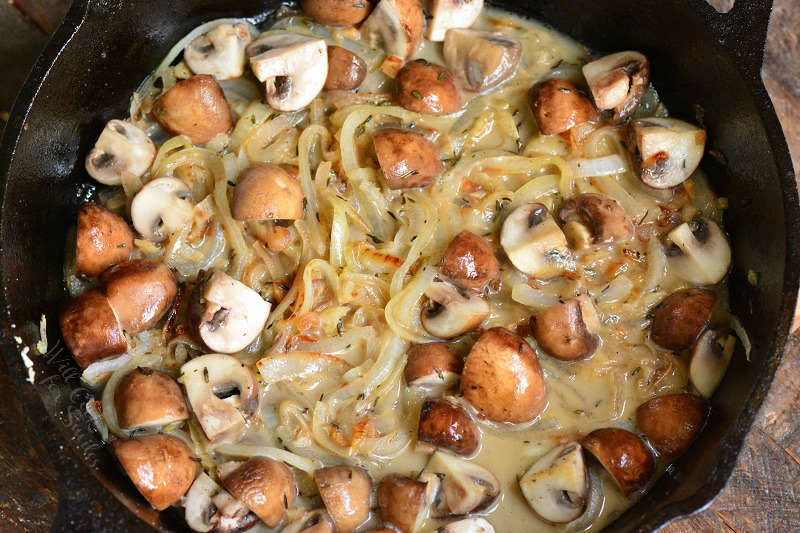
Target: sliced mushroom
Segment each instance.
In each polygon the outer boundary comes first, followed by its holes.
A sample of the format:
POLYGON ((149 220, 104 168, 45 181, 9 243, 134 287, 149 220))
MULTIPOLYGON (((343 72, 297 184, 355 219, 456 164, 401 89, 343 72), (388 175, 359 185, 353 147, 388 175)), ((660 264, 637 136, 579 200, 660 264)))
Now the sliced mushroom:
POLYGON ((179 82, 153 102, 152 114, 165 130, 174 135, 184 135, 196 144, 205 144, 219 134, 228 132, 233 127, 233 120, 229 106, 221 87, 213 76, 201 74, 179 82))
POLYGON ((541 348, 553 357, 566 361, 572 361, 591 357, 599 347, 601 341, 598 333, 601 326, 595 307, 588 296, 584 295, 569 299, 531 317, 530 326, 532 334, 541 348))
POLYGON ((158 322, 170 308, 177 294, 177 284, 174 273, 162 262, 146 259, 136 259, 114 266, 103 273, 100 278, 104 292, 125 330, 132 334, 148 329, 158 322))
POLYGON ((271 34, 254 41, 247 49, 252 70, 259 81, 265 83, 267 103, 277 111, 292 111, 304 108, 321 92, 328 74, 328 59, 325 40, 293 34, 271 34))
POLYGON ((60 328, 65 342, 77 363, 83 370, 94 362, 109 356, 123 353, 128 350, 128 343, 124 335, 122 327, 107 298, 101 293, 97 291, 89 291, 74 298, 66 305, 60 315, 60 328))
POLYGON ((445 40, 446 32, 451 29, 468 28, 475 22, 480 15, 484 4, 483 0, 431 0, 430 9, 431 18, 428 22, 427 32, 427 36, 429 40, 436 42, 445 40))
POLYGON ((303 514, 300 518, 289 524, 282 529, 281 533, 335 533, 334 525, 328 513, 323 509, 317 509, 303 514))
POLYGON ((659 189, 675 187, 685 181, 697 168, 703 155, 706 139, 706 131, 683 121, 671 118, 652 118, 634 120, 630 125, 628 136, 628 144, 633 154, 633 162, 640 179, 648 186, 659 189))
POLYGON ((367 65, 359 56, 348 50, 339 46, 331 45, 327 47, 328 61, 328 71, 324 87, 325 90, 343 90, 348 91, 357 89, 363 81, 367 73, 367 65))
POLYGON ((731 261, 731 250, 727 238, 715 221, 699 216, 689 222, 682 224, 671 231, 668 236, 674 245, 666 249, 671 271, 690 283, 695 284, 714 284, 722 280, 728 272, 731 261))
POLYGON ((189 419, 189 413, 179 386, 171 377, 162 372, 148 368, 137 367, 126 374, 119 382, 114 392, 114 403, 119 427, 125 429, 158 427, 189 419))
POLYGON ((513 38, 502 34, 475 30, 451 29, 445 34, 443 52, 446 65, 467 89, 477 92, 482 92, 495 88, 515 74, 522 55, 521 43, 513 38))
POLYGON ((383 128, 373 133, 373 140, 378 161, 389 188, 395 190, 400 189, 430 186, 440 175, 444 169, 439 151, 435 144, 420 134, 402 128, 383 128))
POLYGON ((537 203, 523 205, 513 210, 504 221, 500 236, 500 243, 512 264, 520 271, 535 278, 546 279, 559 275, 564 269, 571 256, 565 235, 545 206, 537 203))
POLYGON ((632 219, 621 205, 613 198, 604 194, 590 193, 584 193, 573 196, 563 203, 558 212, 559 218, 565 223, 564 232, 568 238, 572 236, 578 237, 569 239, 571 244, 577 248, 584 246, 626 241, 634 236, 634 225, 632 219), (581 236, 587 233, 590 237, 587 242, 581 236))
POLYGON ((163 510, 175 503, 188 491, 195 477, 196 463, 192 457, 192 452, 183 440, 169 435, 156 434, 123 440, 116 440, 112 444, 116 457, 138 490, 155 509, 163 510))
POLYGON ((418 531, 421 524, 425 519, 429 511, 438 484, 433 480, 416 480, 397 474, 390 474, 382 479, 378 485, 377 492, 377 503, 381 519, 403 533, 412 533, 418 531))
POLYGON ((189 43, 184 51, 184 60, 189 68, 196 74, 205 74, 213 76, 218 80, 227 80, 243 76, 246 63, 245 49, 252 39, 248 26, 242 23, 235 24, 223 23, 194 39, 189 43))
POLYGON ((528 343, 521 337, 503 328, 492 328, 482 334, 469 353, 466 359, 460 385, 460 391, 464 399, 472 404, 483 418, 499 423, 522 423, 531 421, 542 412, 547 402, 547 390, 542 370, 535 353, 528 343))
POLYGON ((489 283, 497 279, 499 272, 499 263, 491 246, 484 238, 469 231, 465 230, 456 235, 451 241, 443 255, 440 268, 441 274, 462 289, 482 292, 489 283))
POLYGON ((707 398, 711 397, 724 376, 730 363, 735 347, 735 338, 722 330, 707 330, 697 341, 690 356, 689 371, 690 382, 698 392, 707 398))
POLYGON ((546 135, 563 133, 575 126, 599 118, 593 103, 571 83, 565 80, 552 78, 539 83, 532 87, 530 95, 531 106, 534 116, 541 132, 546 135))
POLYGON ((465 409, 449 400, 440 398, 426 400, 423 404, 421 409, 418 430, 418 441, 439 448, 445 449, 462 456, 472 456, 477 452, 480 442, 481 434, 475 422, 465 409))
POLYGON ((268 527, 273 528, 280 523, 288 509, 293 503, 297 493, 294 477, 288 467, 283 462, 263 457, 253 457, 238 467, 222 479, 222 484, 231 494, 242 502, 262 520, 268 527))
POLYGON ((115 119, 108 122, 98 139, 95 145, 86 158, 85 167, 90 176, 102 184, 115 186, 121 184, 121 177, 124 172, 140 178, 149 169, 156 155, 156 147, 144 132, 129 122, 115 119))
POLYGON ((549 523, 560 524, 570 522, 583 514, 586 508, 589 494, 589 478, 581 446, 575 441, 554 448, 535 462, 519 481, 522 492, 534 512, 549 523))
POLYGON ((425 294, 428 299, 421 312, 421 323, 425 330, 433 336, 444 339, 450 339, 476 329, 489 314, 489 304, 479 295, 463 295, 452 285, 442 282, 434 282, 426 289, 425 294))
POLYGON ((707 326, 717 299, 716 294, 711 290, 699 288, 689 288, 674 292, 667 297, 654 308, 651 329, 651 339, 660 346, 666 349, 675 351, 689 348, 707 326))
POLYGON ((449 523, 437 529, 435 533, 496 533, 493 527, 485 518, 468 518, 449 523))
POLYGON ((637 425, 665 461, 671 462, 685 451, 699 435, 705 423, 709 410, 708 405, 704 398, 695 394, 679 393, 654 398, 642 404, 637 408, 636 415, 637 425))
POLYGON ((144 237, 153 242, 160 242, 165 240, 172 234, 180 230, 193 219, 193 207, 190 201, 191 195, 189 188, 183 181, 173 177, 164 177, 155 179, 144 185, 134 197, 131 204, 131 218, 135 229, 144 237))
POLYGON ((363 468, 352 466, 333 466, 323 468, 315 471, 314 478, 321 498, 336 527, 337 531, 341 533, 350 533, 354 531, 369 518, 372 487, 372 481, 368 473, 363 468))
POLYGON ((397 73, 396 82, 398 101, 402 107, 415 112, 425 114, 451 114, 459 110, 461 106, 461 95, 455 83, 453 76, 448 70, 441 66, 422 59, 419 59, 408 63, 397 73))
POLYGON ((88 202, 83 204, 78 214, 76 238, 76 269, 77 273, 92 277, 98 275, 111 266, 128 260, 133 250, 133 233, 127 223, 120 217, 102 206, 88 202))
POLYGON ((654 469, 654 458, 642 440, 632 432, 619 428, 602 428, 592 432, 582 439, 581 443, 585 450, 593 455, 615 480, 624 495, 628 496, 635 491, 644 487, 653 475, 654 469))
POLYGON ((181 367, 179 382, 184 385, 188 401, 206 436, 213 444, 234 441, 240 437, 257 410, 259 393, 255 376, 247 366, 234 357, 221 354, 208 354, 190 360, 181 367))
POLYGON ((444 518, 488 512, 499 498, 501 491, 501 486, 497 477, 487 469, 474 462, 462 459, 445 452, 437 451, 433 455, 423 471, 424 474, 434 474, 440 479, 441 487, 432 506, 432 516, 436 518, 444 518))
POLYGON ((212 269, 195 290, 190 312, 195 320, 199 337, 212 351, 228 354, 239 352, 252 343, 262 332, 272 306, 256 292, 237 280, 216 269, 212 269))
POLYGON ((604 110, 613 110, 613 118, 615 122, 621 122, 634 112, 647 91, 650 83, 650 67, 647 58, 641 53, 634 51, 624 51, 602 57, 583 66, 582 71, 598 108, 604 110))
POLYGON ((416 50, 421 40, 424 24, 424 17, 421 2, 417 0, 380 0, 361 28, 363 37, 374 44, 379 38, 383 43, 383 48, 390 54, 406 59, 410 57, 416 50))
POLYGON ((245 530, 254 525, 257 518, 244 504, 234 498, 210 478, 205 472, 201 472, 197 477, 184 498, 185 518, 187 525, 193 530, 201 533, 205 533, 213 530, 213 533, 237 533, 245 530))
POLYGON ((372 2, 369 0, 299 0, 303 11, 314 19, 322 24, 333 26, 353 26, 358 24, 364 20, 370 12, 372 8, 372 2))
POLYGON ((278 166, 270 164, 261 164, 250 167, 241 173, 235 188, 232 209, 232 215, 237 220, 296 220, 303 218, 303 203, 304 197, 302 189, 297 179, 289 175, 285 170, 278 166))
POLYGON ((463 368, 463 359, 457 352, 454 346, 449 343, 441 342, 432 342, 414 345, 408 350, 405 371, 406 382, 409 386, 436 387, 446 388, 456 383, 463 368))

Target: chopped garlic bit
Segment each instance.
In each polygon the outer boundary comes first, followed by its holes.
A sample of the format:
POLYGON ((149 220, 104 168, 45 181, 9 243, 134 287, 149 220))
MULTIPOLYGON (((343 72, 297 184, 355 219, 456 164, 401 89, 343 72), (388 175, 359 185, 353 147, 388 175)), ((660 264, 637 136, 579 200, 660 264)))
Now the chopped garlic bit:
POLYGON ((29 351, 29 347, 25 346, 20 353, 25 367, 26 367, 28 376, 27 377, 27 381, 32 384, 36 383, 35 382, 35 371, 33 367, 34 365, 32 360, 28 356, 29 351))
POLYGON ((48 342, 46 329, 47 327, 47 321, 46 316, 42 313, 40 320, 40 339, 37 343, 35 347, 39 354, 45 354, 48 350, 48 342))

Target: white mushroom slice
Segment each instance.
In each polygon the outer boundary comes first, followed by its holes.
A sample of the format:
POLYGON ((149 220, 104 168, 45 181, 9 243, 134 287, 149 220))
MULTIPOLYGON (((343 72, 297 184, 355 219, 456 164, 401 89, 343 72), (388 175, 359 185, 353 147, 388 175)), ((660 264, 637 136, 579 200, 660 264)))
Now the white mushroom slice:
POLYGON ((106 185, 120 185, 123 173, 128 173, 139 178, 148 170, 156 155, 156 149, 154 145, 144 132, 129 122, 115 119, 108 122, 98 139, 95 145, 86 158, 85 165, 87 172, 97 181, 106 185))
MULTIPOLYGON (((216 532, 241 531, 245 524, 251 522, 248 518, 249 511, 245 505, 234 498, 212 480, 205 472, 201 472, 196 478, 186 495, 184 501, 186 523, 194 531, 204 533, 214 530, 216 532)), ((253 522, 256 516, 252 515, 253 522)))
POLYGON ((517 207, 504 221, 500 236, 500 242, 511 262, 518 270, 530 276, 545 279, 558 275, 564 270, 571 258, 566 237, 544 205, 534 203, 517 207))
POLYGON ((182 366, 179 380, 184 386, 188 401, 206 436, 214 444, 237 440, 246 428, 247 423, 253 416, 258 406, 259 393, 256 379, 250 369, 236 358, 228 355, 218 354, 209 354, 190 360, 182 366))
POLYGON ((733 336, 717 330, 708 330, 698 339, 692 350, 689 366, 689 377, 692 384, 704 397, 710 398, 724 376, 730 363, 734 350, 736 341, 733 336))
POLYGON ((632 121, 628 142, 634 152, 634 162, 641 180, 648 186, 659 189, 675 187, 683 182, 694 172, 703 156, 706 138, 706 131, 684 121, 670 118, 648 118, 632 121))
POLYGON ((214 27, 206 33, 197 37, 189 43, 184 51, 184 59, 189 68, 196 74, 206 74, 214 76, 218 80, 225 80, 242 77, 246 63, 245 48, 252 41, 248 25, 241 23, 233 25, 226 23, 214 27))
POLYGON ((635 51, 623 51, 600 58, 583 66, 582 71, 598 108, 604 110, 614 110, 614 118, 618 121, 623 120, 633 113, 649 87, 650 77, 649 62, 643 54, 635 51))
POLYGON ((453 338, 473 330, 478 327, 483 320, 489 313, 489 305, 480 295, 470 294, 465 296, 452 285, 442 282, 434 282, 426 289, 425 294, 429 298, 428 303, 422 310, 421 319, 422 325, 428 333, 442 339, 453 338))
POLYGON ((437 533, 496 533, 493 527, 485 518, 468 518, 465 519, 449 523, 437 529, 437 533))
POLYGON ((237 280, 218 270, 213 270, 205 281, 199 297, 198 305, 202 306, 198 322, 198 332, 203 342, 213 351, 230 354, 241 351, 253 342, 261 333, 270 311, 271 305, 256 292, 237 280))
POLYGON ((549 522, 559 524, 569 522, 579 517, 585 510, 589 492, 589 480, 581 446, 576 441, 555 448, 537 460, 523 476, 519 482, 523 494, 532 508, 540 517, 549 522))
POLYGON ((466 29, 452 29, 447 31, 444 41, 443 52, 446 65, 461 82, 472 91, 481 92, 494 88, 515 74, 520 61, 522 51, 521 42, 504 34, 466 29))
POLYGON ((728 240, 718 225, 713 221, 704 217, 696 217, 689 222, 681 224, 670 232, 668 236, 675 246, 667 248, 668 262, 668 268, 680 277, 693 284, 702 285, 712 285, 723 279, 729 269, 731 260, 731 250, 728 240))
POLYGON ((178 231, 191 221, 193 214, 193 206, 189 200, 191 195, 188 186, 181 180, 171 177, 156 178, 149 182, 135 195, 131 204, 131 217, 134 227, 142 236, 151 241, 158 242, 165 240, 172 234, 178 231))
POLYGON ((299 35, 283 34, 273 34, 258 39, 249 45, 247 51, 253 72, 259 81, 265 83, 267 103, 277 111, 292 111, 306 107, 322 90, 326 80, 328 71, 327 47, 324 40, 299 35))
POLYGON ((403 60, 409 58, 416 50, 421 40, 424 23, 424 16, 420 0, 380 0, 361 27, 362 34, 367 41, 374 43, 380 39, 383 43, 384 49, 391 55, 397 56, 403 60))
POLYGON ((497 477, 488 470, 474 462, 462 459, 445 452, 437 451, 433 455, 423 471, 424 474, 435 474, 440 480, 441 488, 432 508, 432 516, 436 518, 442 518, 465 515, 471 513, 477 513, 488 512, 498 499, 501 491, 501 486, 497 477))
POLYGON ((448 29, 460 28, 468 28, 473 24, 480 14, 484 4, 483 0, 433 0, 430 8, 431 18, 428 23, 427 38, 432 41, 443 41, 446 33, 448 29))

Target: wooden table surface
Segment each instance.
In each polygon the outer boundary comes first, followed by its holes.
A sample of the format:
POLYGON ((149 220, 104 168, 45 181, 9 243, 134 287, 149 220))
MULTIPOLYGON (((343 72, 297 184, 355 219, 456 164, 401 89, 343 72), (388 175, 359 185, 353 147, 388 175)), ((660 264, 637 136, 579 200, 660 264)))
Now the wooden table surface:
MULTIPOLYGON (((736 468, 727 486, 709 509, 689 518, 674 522, 661 530, 666 533, 680 533, 692 531, 777 532, 800 531, 800 416, 800 338, 794 333, 790 338, 784 357, 771 390, 745 443, 736 468)), ((800 25, 800 0, 775 0, 762 76, 784 129, 796 169, 800 168, 800 25)), ((32 62, 48 35, 55 29, 69 4, 69 0, 0 0, 0 50, 0 76, 6 83, 0 85, 0 117, 5 117, 15 89, 23 79, 26 69, 12 68, 11 62, 32 62), (8 23, 21 14, 28 18, 13 28, 8 23)), ((732 0, 709 0, 717 8, 724 9, 732 4, 732 0)), ((74 529, 97 530, 89 522, 74 529)), ((800 323, 800 312, 795 320, 800 323)))

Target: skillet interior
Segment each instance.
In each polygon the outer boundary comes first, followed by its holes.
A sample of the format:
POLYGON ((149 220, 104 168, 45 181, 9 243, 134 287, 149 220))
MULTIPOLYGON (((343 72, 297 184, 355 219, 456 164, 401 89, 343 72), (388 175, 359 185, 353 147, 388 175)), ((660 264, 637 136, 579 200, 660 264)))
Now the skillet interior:
MULTIPOLYGON (((732 236, 734 267, 730 282, 731 304, 753 339, 752 362, 746 363, 741 349, 712 401, 714 409, 708 427, 695 444, 636 506, 630 509, 610 529, 646 531, 707 505, 727 481, 739 450, 780 359, 794 309, 800 262, 796 237, 800 223, 794 178, 786 145, 759 74, 770 3, 740 1, 729 15, 719 15, 702 0, 642 0, 633 4, 622 0, 540 0, 535 2, 504 0, 492 4, 542 20, 597 50, 639 49, 652 60, 655 86, 676 117, 702 121, 708 130, 710 147, 725 155, 725 166, 707 157, 703 164, 717 192, 731 199, 726 225, 732 236), (757 287, 745 281, 749 268, 760 274, 757 287)), ((0 152, 0 176, 5 176, 0 234, 3 307, 16 331, 3 322, 4 354, 16 384, 23 382, 23 367, 10 339, 46 312, 51 347, 59 337, 56 315, 65 298, 61 275, 65 234, 81 202, 91 197, 95 187, 83 169, 83 159, 107 120, 126 114, 128 95, 157 64, 177 39, 202 22, 224 16, 253 16, 278 3, 258 1, 166 0, 135 2, 77 0, 66 20, 35 67, 14 108, 0 152)), ((80 393, 79 372, 66 351, 56 349, 36 363, 38 400, 32 395, 28 414, 47 411, 50 421, 100 479, 140 517, 167 530, 181 528, 176 512, 158 514, 147 507, 115 466, 110 455, 79 443, 96 442, 87 420, 76 424, 69 417, 81 412, 88 395, 80 393)))

